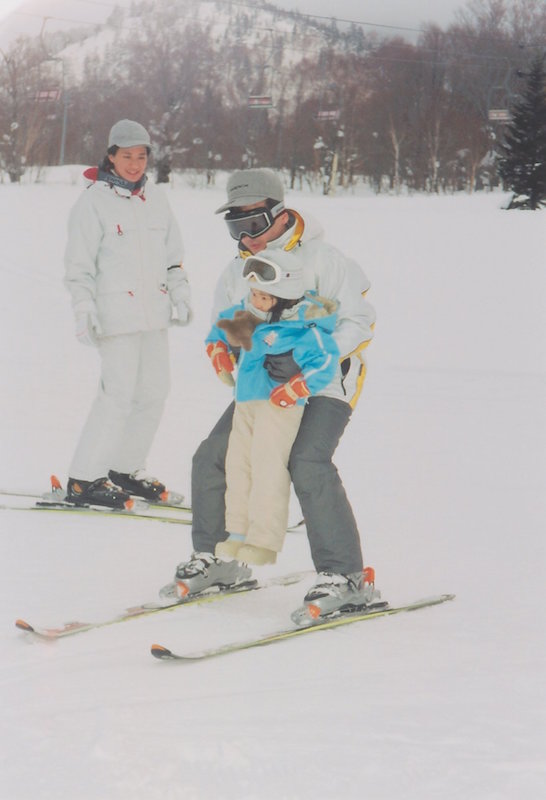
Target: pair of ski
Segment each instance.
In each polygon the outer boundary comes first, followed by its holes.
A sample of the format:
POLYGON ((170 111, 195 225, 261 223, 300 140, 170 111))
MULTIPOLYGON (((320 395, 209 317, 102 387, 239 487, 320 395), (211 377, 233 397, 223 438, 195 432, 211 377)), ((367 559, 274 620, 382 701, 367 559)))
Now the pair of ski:
MULTIPOLYGON (((437 605, 453 599, 454 595, 444 594, 427 598, 411 603, 390 608, 387 602, 377 602, 371 605, 338 613, 330 617, 318 619, 306 627, 288 627, 269 634, 187 654, 179 654, 160 644, 152 644, 151 653, 156 659, 189 663, 288 640, 314 632, 328 630, 349 624, 384 616, 389 616, 437 605)), ((16 627, 28 634, 44 639, 57 639, 165 611, 171 611, 183 605, 196 605, 234 596, 243 593, 275 586, 287 586, 301 581, 313 573, 300 572, 272 578, 261 583, 255 580, 250 580, 240 584, 236 587, 205 592, 199 595, 178 600, 167 605, 148 603, 127 609, 122 613, 111 618, 92 623, 80 622, 70 622, 56 628, 46 628, 36 627, 21 619, 16 620, 16 627)))
MULTIPOLYGON (((191 507, 183 503, 183 496, 175 493, 169 493, 174 497, 179 498, 179 502, 151 502, 138 500, 134 508, 130 510, 90 505, 78 505, 66 501, 64 492, 57 492, 54 488, 51 492, 41 495, 22 492, 10 492, 6 490, 0 490, 0 496, 26 498, 33 501, 32 505, 22 505, 15 503, 0 503, 0 509, 46 512, 76 513, 82 515, 95 515, 99 514, 105 517, 112 517, 145 520, 155 520, 166 523, 188 525, 192 525, 191 507)), ((304 521, 300 520, 288 527, 288 532, 295 532, 304 528, 304 521)))
POLYGON ((191 506, 185 505, 183 495, 171 491, 167 500, 163 501, 149 501, 139 498, 134 498, 134 504, 132 509, 125 509, 87 504, 76 504, 66 499, 66 495, 57 477, 52 474, 50 491, 41 495, 29 492, 11 492, 7 490, 0 490, 0 496, 23 498, 18 502, 10 502, 0 505, 4 509, 59 512, 70 512, 89 515, 100 514, 106 516, 123 517, 137 519, 155 519, 166 522, 182 524, 191 524, 191 506), (23 499, 28 500, 23 505, 23 499))

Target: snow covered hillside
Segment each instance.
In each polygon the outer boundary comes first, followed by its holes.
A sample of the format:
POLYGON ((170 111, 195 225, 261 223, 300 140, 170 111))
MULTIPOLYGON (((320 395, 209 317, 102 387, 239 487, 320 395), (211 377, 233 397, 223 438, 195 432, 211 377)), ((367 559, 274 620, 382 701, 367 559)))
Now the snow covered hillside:
MULTIPOLYGON (((0 509, 0 629, 2 633, 0 787, 1 800, 324 800, 331 798, 390 800, 539 800, 546 786, 545 667, 546 299, 544 213, 502 212, 503 195, 398 198, 340 194, 333 198, 292 192, 288 203, 321 219, 328 239, 361 262, 373 285, 369 297, 379 315, 364 393, 336 458, 361 528, 366 560, 376 568, 378 586, 391 604, 444 592, 457 593, 453 603, 407 615, 370 621, 195 665, 159 663, 148 654, 153 641, 184 652, 283 627, 307 584, 274 589, 115 625, 56 642, 34 641, 13 627, 17 616, 45 626, 76 619, 97 619, 153 598, 191 548, 189 527, 144 521, 0 509)), ((53 471, 65 481, 67 467, 99 377, 97 354, 75 342, 68 297, 61 284, 66 217, 82 187, 79 167, 51 169, 39 185, 0 185, 1 462, 0 489, 43 492, 53 471)), ((192 453, 229 401, 229 390, 217 380, 202 350, 214 282, 233 249, 221 219, 212 214, 224 198, 223 187, 206 188, 178 176, 168 193, 184 233, 196 312, 193 326, 171 331, 173 384, 169 403, 147 467, 176 490, 188 491, 192 453)), ((305 534, 293 533, 276 566, 254 570, 258 578, 311 567, 305 534)))

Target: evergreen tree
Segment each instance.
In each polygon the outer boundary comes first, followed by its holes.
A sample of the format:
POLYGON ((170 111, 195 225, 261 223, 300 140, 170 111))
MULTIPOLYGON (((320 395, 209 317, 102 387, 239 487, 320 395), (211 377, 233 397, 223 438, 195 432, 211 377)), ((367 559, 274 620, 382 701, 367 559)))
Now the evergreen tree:
POLYGON ((534 61, 527 76, 527 83, 521 98, 515 105, 512 121, 509 126, 502 147, 503 155, 499 164, 499 171, 506 187, 514 192, 508 208, 530 209, 535 210, 546 204, 546 86, 545 57, 541 56, 534 61))

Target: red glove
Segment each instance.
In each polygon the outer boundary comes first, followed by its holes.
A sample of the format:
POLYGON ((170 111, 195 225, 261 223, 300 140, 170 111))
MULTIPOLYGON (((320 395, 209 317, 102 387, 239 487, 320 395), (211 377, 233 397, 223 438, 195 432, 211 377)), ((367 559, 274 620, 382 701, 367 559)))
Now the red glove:
POLYGON ((270 395, 270 400, 274 405, 282 407, 289 407, 295 405, 298 399, 309 396, 310 392, 304 379, 302 373, 298 373, 287 382, 275 388, 270 395))
POLYGON ((234 361, 231 355, 229 354, 227 345, 220 340, 215 342, 210 342, 207 346, 206 351, 219 378, 228 385, 234 386, 234 379, 232 375, 234 368, 234 361))

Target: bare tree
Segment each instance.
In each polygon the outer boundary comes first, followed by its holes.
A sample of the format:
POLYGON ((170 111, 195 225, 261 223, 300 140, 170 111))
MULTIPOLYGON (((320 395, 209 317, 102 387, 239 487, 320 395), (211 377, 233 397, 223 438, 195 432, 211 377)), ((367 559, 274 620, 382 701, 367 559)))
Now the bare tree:
POLYGON ((0 51, 0 156, 2 168, 7 172, 11 182, 18 182, 23 174, 27 164, 42 163, 48 154, 51 140, 51 123, 55 121, 55 110, 57 106, 59 86, 52 87, 40 79, 42 74, 40 67, 43 60, 43 54, 38 43, 27 38, 20 38, 6 51, 0 51))
POLYGON ((262 3, 252 6, 218 5, 222 29, 199 13, 201 5, 193 0, 140 0, 138 26, 126 25, 136 12, 116 9, 108 23, 110 38, 78 72, 72 72, 71 58, 62 49, 62 36, 50 44, 51 55, 15 47, 0 57, 0 158, 4 169, 17 181, 26 163, 56 163, 64 108, 67 160, 86 163, 98 159, 112 122, 124 116, 142 121, 152 131, 157 180, 165 180, 172 168, 200 170, 211 181, 215 166, 268 165, 290 169, 292 183, 304 179, 328 192, 362 178, 378 190, 440 191, 479 188, 486 169, 492 176, 504 125, 489 118, 493 109, 507 114, 517 95, 517 70, 525 71, 546 37, 546 4, 541 0, 471 0, 446 31, 429 25, 415 46, 400 38, 382 40, 364 35, 359 27, 341 31, 336 24, 324 25, 262 3), (62 64, 69 92, 62 101, 37 99, 44 84, 38 79, 47 62, 62 64), (283 24, 288 16, 293 20, 290 30, 283 24), (264 15, 269 13, 270 25, 264 25, 264 15))

